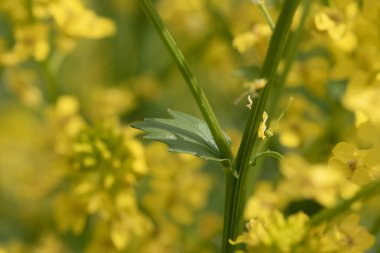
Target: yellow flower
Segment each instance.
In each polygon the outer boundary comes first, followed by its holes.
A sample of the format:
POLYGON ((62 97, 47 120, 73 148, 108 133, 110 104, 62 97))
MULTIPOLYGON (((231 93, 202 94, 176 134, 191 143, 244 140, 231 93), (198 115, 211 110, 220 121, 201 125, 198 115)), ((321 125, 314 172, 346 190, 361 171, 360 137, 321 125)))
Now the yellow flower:
POLYGON ((244 53, 246 52, 255 45, 258 41, 269 37, 271 33, 271 31, 270 27, 266 24, 256 24, 255 26, 254 24, 252 31, 242 33, 235 36, 233 42, 233 47, 237 49, 239 53, 244 53))
MULTIPOLYGON (((95 240, 104 241, 108 241, 112 248, 119 250, 123 250, 129 246, 134 238, 144 238, 152 229, 152 225, 150 221, 138 208, 136 200, 136 195, 132 187, 135 183, 137 177, 127 171, 134 168, 125 168, 133 165, 128 163, 135 159, 124 153, 120 153, 126 161, 121 160, 120 167, 113 168, 111 164, 106 164, 112 157, 102 155, 107 146, 96 145, 92 149, 103 159, 103 163, 94 158, 94 163, 79 170, 72 170, 67 173, 65 182, 68 189, 66 193, 62 193, 57 199, 55 207, 56 217, 56 221, 59 225, 60 231, 72 231, 76 234, 81 234, 87 221, 92 214, 98 216, 97 221, 94 225, 96 230, 104 230, 109 232, 97 234, 100 237, 95 240)), ((87 149, 84 149, 84 157, 91 154, 87 154, 87 149)), ((121 151, 114 150, 116 155, 121 151)))
POLYGON ((85 126, 84 120, 79 114, 79 103, 76 98, 69 96, 62 96, 58 98, 55 106, 51 108, 48 108, 46 115, 55 133, 56 142, 55 143, 55 151, 60 154, 67 154, 71 152, 73 140, 85 126))
POLYGON ((319 56, 317 57, 311 57, 302 61, 296 62, 289 74, 288 81, 289 85, 293 86, 297 86, 297 87, 306 85, 315 95, 322 97, 325 95, 326 90, 324 85, 328 81, 329 75, 329 70, 330 66, 329 59, 319 56))
POLYGON ((80 199, 77 197, 62 193, 55 200, 55 217, 60 231, 71 231, 77 235, 81 234, 86 224, 87 213, 86 200, 82 198, 80 199))
POLYGON ((312 252, 328 252, 351 253, 359 253, 364 252, 372 246, 375 241, 372 235, 363 227, 359 225, 360 216, 356 212, 345 217, 341 220, 332 224, 325 225, 319 232, 319 235, 314 235, 313 241, 315 238, 318 243, 314 246, 316 247, 312 252))
POLYGON ((379 150, 375 148, 368 150, 359 150, 352 145, 342 142, 341 142, 336 145, 332 151, 333 157, 329 161, 329 167, 334 169, 338 169, 344 173, 346 177, 356 184, 361 185, 365 184, 377 178, 379 173, 379 169, 380 159, 376 154, 379 150))
POLYGON ((342 252, 363 252, 368 249, 374 244, 375 240, 373 236, 364 228, 359 225, 360 217, 358 214, 351 214, 344 218, 338 225, 338 230, 335 235, 338 242, 340 242, 341 247, 339 247, 342 252))
POLYGON ((2 54, 0 60, 3 65, 10 66, 14 66, 19 64, 31 58, 37 61, 41 61, 45 60, 49 52, 50 48, 48 39, 48 35, 49 30, 47 25, 42 23, 36 23, 29 25, 23 26, 19 26, 15 28, 15 44, 11 51, 2 54))
POLYGON ((248 220, 252 218, 254 219, 260 217, 266 217, 275 210, 282 208, 286 203, 285 199, 279 194, 273 190, 273 187, 270 182, 263 181, 265 182, 260 182, 257 188, 252 196, 248 199, 244 214, 244 218, 248 220))
POLYGON ((272 214, 262 218, 254 219, 249 220, 247 224, 247 232, 245 232, 236 239, 236 241, 231 241, 232 244, 237 244, 242 243, 246 244, 250 252, 287 252, 291 252, 292 247, 302 240, 307 230, 307 226, 308 216, 301 212, 295 214, 285 218, 283 214, 276 209, 272 214))
POLYGON ((257 40, 256 36, 251 32, 245 32, 234 37, 233 43, 233 47, 237 49, 239 53, 243 53, 245 52, 254 45, 257 40))
POLYGON ((358 42, 357 37, 351 29, 351 21, 355 18, 357 11, 357 7, 356 3, 352 3, 347 5, 345 10, 345 15, 342 15, 338 9, 331 8, 322 10, 315 14, 314 19, 314 23, 317 30, 321 32, 326 32, 332 40, 335 45, 339 48, 345 52, 349 53, 356 49, 358 42))
POLYGON ((332 206, 336 203, 343 177, 342 173, 338 170, 333 170, 322 164, 310 164, 300 156, 296 155, 290 155, 286 157, 286 162, 281 169, 283 173, 288 180, 285 180, 280 183, 277 190, 278 193, 287 198, 292 200, 307 199, 313 199, 322 205, 327 206, 332 206))
POLYGON ((321 115, 320 109, 301 96, 296 96, 292 101, 292 103, 285 115, 285 116, 279 123, 279 139, 282 145, 292 148, 302 147, 304 145, 311 142, 311 141, 319 136, 322 130, 322 126, 321 122, 323 122, 322 113, 321 115))
MULTIPOLYGON (((61 182, 62 173, 49 168, 53 167, 61 167, 61 163, 55 159, 56 155, 50 149, 50 144, 52 136, 50 129, 36 112, 22 105, 15 103, 4 103, 1 109, 0 146, 0 187, 4 190, 5 196, 12 196, 14 203, 19 203, 22 207, 32 204, 38 206, 40 202, 61 182)), ((20 208, 18 215, 28 215, 36 210, 30 206, 30 209, 20 208)), ((13 215, 14 208, 10 207, 3 217, 9 217, 6 213, 13 215)))
POLYGON ((380 100, 378 99, 378 95, 380 92, 380 81, 376 80, 371 82, 370 79, 369 73, 357 72, 349 84, 346 93, 343 98, 343 102, 344 106, 355 113, 356 126, 357 126, 368 121, 374 122, 376 124, 380 125, 380 113, 378 109, 380 105, 380 100))
POLYGON ((61 184, 65 184, 65 191, 59 194, 55 202, 55 217, 61 232, 72 231, 76 234, 82 233, 89 217, 96 216, 98 221, 93 225, 100 245, 104 241, 108 246, 107 252, 114 250, 123 250, 129 247, 134 238, 142 238, 152 230, 151 221, 139 210, 134 189, 135 185, 141 177, 147 173, 148 168, 145 161, 145 153, 141 144, 135 139, 136 131, 132 129, 120 126, 114 118, 109 119, 93 126, 86 125, 79 114, 79 103, 74 97, 64 96, 59 98, 55 107, 49 111, 51 118, 57 129, 57 141, 59 145, 58 154, 66 163, 61 184), (68 127, 73 123, 77 128, 68 127), (102 233, 97 230, 104 230, 108 233, 102 233), (75 122, 82 122, 78 126, 75 122))
POLYGON ((114 117, 118 115, 123 115, 129 112, 135 108, 137 102, 134 94, 129 89, 125 88, 122 89, 114 87, 93 87, 91 94, 86 94, 84 107, 84 111, 93 119, 101 120, 114 117))
POLYGON ((202 208, 206 203, 209 190, 212 185, 212 181, 210 177, 200 172, 202 161, 197 158, 187 155, 170 154, 164 145, 159 143, 152 143, 147 149, 148 165, 152 171, 149 183, 149 191, 144 197, 144 205, 155 219, 159 220, 163 219, 166 212, 176 222, 183 224, 189 224, 193 222, 196 212, 202 208))
POLYGON ((185 2, 176 0, 163 0, 158 3, 158 9, 161 15, 166 22, 169 23, 171 28, 173 28, 176 34, 180 34, 184 37, 191 35, 192 39, 187 42, 188 43, 195 41, 207 32, 207 27, 210 27, 210 20, 208 16, 206 4, 201 0, 189 0, 185 2))
POLYGON ((49 2, 43 1, 37 2, 34 10, 35 14, 41 18, 52 17, 58 28, 65 34, 74 37, 96 39, 113 35, 115 32, 115 26, 113 22, 107 18, 99 17, 91 10, 86 8, 80 0, 58 0, 49 2))
POLYGON ((26 104, 27 106, 34 107, 38 106, 42 101, 42 94, 40 90, 37 86, 38 81, 38 77, 36 73, 30 70, 23 69, 19 68, 9 68, 5 70, 4 80, 9 89, 12 91, 18 96, 22 103, 26 104))
POLYGON ((359 224, 360 216, 356 213, 352 213, 335 221, 325 222, 315 227, 310 228, 309 232, 302 245, 302 247, 297 248, 297 253, 360 253, 365 252, 375 243, 374 237, 367 230, 359 224))

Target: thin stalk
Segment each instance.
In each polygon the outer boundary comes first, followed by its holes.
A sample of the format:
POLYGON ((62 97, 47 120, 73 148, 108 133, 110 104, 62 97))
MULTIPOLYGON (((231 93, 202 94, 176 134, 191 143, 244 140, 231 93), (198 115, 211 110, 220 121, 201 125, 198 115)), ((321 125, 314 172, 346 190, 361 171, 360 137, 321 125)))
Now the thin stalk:
POLYGON ((285 164, 285 160, 284 156, 279 153, 275 151, 273 151, 267 150, 269 151, 264 151, 256 154, 256 156, 250 162, 251 166, 255 166, 258 158, 265 157, 272 157, 276 159, 282 164, 284 165, 285 164))
POLYGON ((246 181, 247 172, 250 166, 249 163, 254 146, 258 144, 258 140, 257 133, 269 94, 270 89, 274 81, 279 63, 284 51, 284 46, 288 36, 292 20, 296 9, 300 0, 285 0, 283 8, 276 24, 274 32, 270 42, 267 54, 260 77, 268 80, 267 84, 260 94, 255 107, 250 112, 239 149, 235 164, 239 179, 234 178, 229 175, 227 180, 226 199, 231 202, 225 204, 226 210, 224 214, 230 216, 225 218, 223 237, 222 252, 230 253, 234 251, 234 246, 229 243, 230 239, 235 240, 237 236, 241 233, 243 225, 243 212, 245 204, 247 186, 246 181))
POLYGON ((208 100, 205 94, 199 85, 197 80, 191 71, 187 63, 183 54, 177 46, 175 41, 161 19, 158 13, 150 0, 139 0, 142 8, 153 24, 157 32, 176 63, 190 90, 211 132, 217 146, 223 157, 233 161, 233 156, 230 147, 221 127, 220 126, 208 100))
POLYGON ((296 56, 297 49, 303 35, 304 31, 305 24, 311 8, 312 0, 307 0, 309 1, 304 1, 303 10, 300 21, 299 25, 294 33, 290 34, 288 41, 286 46, 287 50, 286 54, 284 56, 284 68, 280 76, 280 77, 276 83, 276 88, 271 102, 275 105, 273 111, 275 111, 278 103, 278 99, 279 95, 283 92, 287 79, 296 56))
MULTIPOLYGON (((284 69, 272 87, 272 89, 268 103, 271 105, 267 112, 270 115, 275 115, 277 112, 280 100, 279 98, 284 91, 287 78, 296 57, 296 54, 299 43, 301 41, 305 26, 306 21, 310 11, 312 2, 313 1, 303 1, 303 10, 299 24, 295 32, 294 33, 290 33, 286 44, 286 52, 284 52, 283 60, 284 64, 284 69)), ((261 173, 262 168, 257 165, 257 169, 252 173, 249 174, 248 179, 252 185, 254 185, 261 173)), ((274 129, 283 117, 285 113, 288 109, 293 98, 290 98, 288 105, 282 111, 275 121, 271 123, 270 129, 274 129)), ((267 146, 268 146, 268 141, 266 141, 261 143, 257 150, 258 152, 267 146)), ((249 191, 253 190, 251 188, 249 191)))
POLYGON ((275 25, 271 16, 266 6, 265 1, 259 1, 258 5, 261 11, 265 17, 266 20, 270 27, 273 32, 275 28, 275 25))
POLYGON ((378 216, 373 223, 369 230, 370 233, 374 235, 378 235, 376 234, 379 232, 380 228, 380 216, 378 216))
POLYGON ((53 74, 49 64, 48 60, 40 64, 41 67, 44 75, 44 81, 46 86, 47 94, 47 100, 50 104, 54 104, 56 101, 58 97, 58 88, 56 79, 54 74, 53 74))
POLYGON ((358 5, 360 10, 363 10, 364 6, 364 4, 363 0, 357 0, 358 5))
POLYGON ((343 201, 339 203, 339 204, 332 208, 323 210, 311 217, 309 224, 313 226, 317 225, 325 221, 326 221, 330 220, 339 215, 342 214, 348 210, 349 210, 351 205, 355 202, 369 197, 379 192, 380 192, 380 180, 378 181, 372 182, 362 187, 362 189, 357 192, 354 196, 349 199, 343 201))
POLYGON ((324 0, 322 1, 324 5, 328 6, 332 6, 331 0, 324 0))

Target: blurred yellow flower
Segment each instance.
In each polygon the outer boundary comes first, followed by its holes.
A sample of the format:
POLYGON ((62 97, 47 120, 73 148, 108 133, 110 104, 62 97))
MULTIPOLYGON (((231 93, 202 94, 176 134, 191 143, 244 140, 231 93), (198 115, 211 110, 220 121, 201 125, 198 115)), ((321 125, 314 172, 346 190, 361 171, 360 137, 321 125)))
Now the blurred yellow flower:
POLYGON ((248 199, 244 214, 244 217, 246 220, 253 219, 260 217, 267 217, 268 215, 276 210, 282 210, 280 209, 286 205, 286 199, 284 198, 277 192, 273 189, 273 185, 270 182, 264 181, 259 183, 253 195, 248 199))
POLYGON ((233 42, 233 47, 237 49, 239 53, 244 53, 254 46, 259 40, 268 38, 271 34, 271 30, 268 24, 257 24, 253 26, 252 31, 241 33, 235 36, 233 42))
POLYGON ((60 194, 55 201, 55 218, 57 222, 59 229, 64 232, 67 231, 71 231, 77 235, 81 234, 86 224, 87 211, 86 202, 83 198, 81 199, 75 196, 71 196, 67 194, 60 194))
POLYGON ((65 0, 47 1, 41 0, 36 2, 34 9, 35 15, 40 18, 52 17, 54 21, 57 25, 60 31, 67 35, 74 37, 81 38, 97 39, 113 35, 116 31, 114 23, 107 18, 99 17, 91 10, 86 8, 81 0, 65 0))
POLYGON ((247 230, 234 241, 231 241, 232 244, 237 244, 242 243, 246 244, 248 248, 248 252, 261 252, 266 253, 273 252, 286 253, 291 252, 292 248, 303 239, 307 231, 307 222, 309 218, 307 215, 301 212, 291 215, 285 219, 284 215, 280 211, 276 210, 269 216, 249 220, 246 226, 247 230))
POLYGON ((323 129, 323 120, 322 115, 319 108, 313 104, 305 98, 301 96, 295 96, 293 100, 291 105, 286 113, 284 117, 279 123, 278 131, 279 133, 279 139, 281 144, 287 147, 294 148, 301 147, 305 146, 320 135, 323 129))
POLYGON ((358 253, 363 252, 371 247, 375 241, 373 236, 363 227, 361 227, 359 223, 361 217, 357 214, 353 213, 345 217, 339 221, 327 228, 321 236, 320 241, 319 248, 321 252, 330 252, 353 253, 358 253))
POLYGON ((334 170, 323 164, 310 164, 300 156, 294 154, 286 156, 286 161, 281 168, 282 172, 287 179, 280 182, 278 187, 277 192, 290 200, 313 199, 322 205, 327 206, 333 206, 336 202, 339 196, 341 184, 344 178, 342 172, 336 169, 334 170))
POLYGON ((188 36, 190 33, 192 39, 186 42, 189 43, 196 41, 207 31, 207 27, 210 26, 208 14, 206 11, 206 3, 201 0, 189 0, 185 2, 178 0, 163 0, 158 3, 158 9, 162 17, 166 22, 170 24, 170 27, 174 29, 175 33, 180 34, 184 37, 188 36))
POLYGON ((41 90, 37 87, 38 81, 38 75, 33 71, 25 69, 19 68, 9 68, 5 70, 4 77, 5 84, 9 87, 8 88, 18 96, 22 103, 30 107, 34 108, 41 104, 43 98, 41 90))
POLYGON ((338 9, 331 8, 322 10, 315 14, 314 19, 314 23, 317 31, 326 32, 332 40, 336 46, 345 52, 349 53, 356 49, 358 45, 358 41, 357 37, 351 28, 351 22, 355 19, 357 11, 357 3, 352 3, 346 6, 344 15, 342 15, 338 9))
POLYGON ((2 54, 0 60, 1 64, 8 66, 14 66, 19 64, 31 58, 37 61, 42 61, 46 59, 50 50, 50 47, 48 39, 49 33, 49 29, 47 25, 42 23, 36 23, 28 25, 20 26, 16 26, 14 34, 15 40, 15 44, 11 50, 2 54))
POLYGON ((360 253, 365 252, 374 244, 375 240, 373 236, 364 227, 359 224, 360 218, 359 214, 355 213, 351 213, 346 216, 335 219, 329 222, 325 222, 320 225, 310 228, 309 232, 302 245, 302 247, 298 247, 295 252, 300 253, 360 253))
POLYGON ((83 118, 79 115, 79 103, 75 97, 69 96, 60 96, 57 100, 56 104, 46 110, 46 116, 51 124, 52 130, 55 135, 55 151, 59 154, 66 154, 70 153, 73 138, 78 135, 81 130, 85 127, 85 122, 83 118))
POLYGON ((359 185, 363 185, 377 178, 379 174, 379 170, 380 158, 376 155, 377 149, 363 150, 359 150, 355 147, 347 143, 341 142, 336 145, 332 151, 333 157, 329 161, 329 167, 332 169, 337 169, 341 171, 344 175, 355 183, 359 185))
POLYGON ((86 95, 83 99, 84 104, 83 109, 88 116, 93 120, 102 120, 114 117, 118 115, 123 115, 133 110, 137 105, 137 100, 136 96, 130 89, 126 88, 110 87, 99 86, 92 88, 92 92, 90 94, 86 93, 86 95))
POLYGON ((360 216, 356 214, 350 214, 341 221, 340 221, 338 225, 338 229, 335 233, 336 238, 340 244, 338 247, 341 252, 362 252, 370 248, 374 244, 375 240, 373 236, 364 228, 359 226, 360 216))
POLYGON ((144 197, 144 204, 155 219, 162 219, 163 213, 167 212, 174 221, 183 224, 189 224, 193 222, 196 212, 206 204, 208 193, 212 185, 212 181, 210 177, 200 172, 202 161, 197 158, 187 155, 168 154, 165 145, 157 143, 153 143, 148 146, 147 152, 148 164, 152 171, 152 177, 149 183, 150 190, 144 197))
POLYGON ((296 61, 293 66, 291 71, 288 77, 288 85, 291 86, 302 87, 306 86, 308 88, 312 91, 314 95, 322 97, 326 95, 326 84, 328 80, 329 76, 329 70, 330 66, 329 59, 324 57, 319 56, 317 57, 311 57, 301 61, 296 61))
POLYGON ((355 85, 354 83, 350 83, 347 92, 343 98, 343 102, 346 107, 347 108, 355 113, 355 117, 356 125, 357 126, 368 121, 374 122, 375 124, 380 125, 380 110, 377 109, 380 107, 380 100, 378 99, 378 95, 380 91, 380 82, 374 84, 369 86, 360 85, 355 85))

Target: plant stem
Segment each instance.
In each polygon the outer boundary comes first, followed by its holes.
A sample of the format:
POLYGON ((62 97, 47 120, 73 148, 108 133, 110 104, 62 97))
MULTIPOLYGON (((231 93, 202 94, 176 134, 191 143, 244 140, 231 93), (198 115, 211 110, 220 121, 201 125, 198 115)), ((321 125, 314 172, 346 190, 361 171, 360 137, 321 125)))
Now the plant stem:
POLYGON ((287 51, 284 55, 284 68, 278 80, 275 85, 276 89, 274 90, 273 95, 270 103, 274 105, 271 112, 275 112, 278 106, 279 100, 278 98, 280 94, 282 94, 285 88, 285 84, 296 56, 297 49, 303 35, 304 31, 305 24, 311 8, 312 1, 304 1, 303 10, 299 25, 294 33, 290 34, 286 45, 287 51))
POLYGON ((257 159, 261 157, 272 157, 276 159, 283 164, 285 164, 285 160, 284 156, 283 156, 279 153, 275 151, 273 151, 267 150, 269 151, 265 151, 257 153, 255 157, 250 161, 251 166, 255 166, 256 164, 257 159))
POLYGON ((175 61, 191 92, 209 128, 217 146, 223 157, 233 162, 233 156, 227 139, 222 130, 212 109, 210 104, 207 99, 205 94, 199 85, 197 80, 191 72, 183 54, 177 46, 175 41, 161 19, 158 13, 150 0, 139 0, 140 3, 144 11, 153 24, 157 32, 175 61))
POLYGON ((358 5, 360 10, 363 10, 364 6, 364 4, 363 0, 357 0, 358 5))
POLYGON ((58 97, 58 91, 57 82, 55 77, 50 67, 48 60, 40 64, 41 67, 44 75, 44 81, 46 85, 47 95, 47 100, 50 104, 54 104, 56 101, 58 97))
POLYGON ((272 18, 271 17, 271 16, 266 6, 265 1, 260 1, 258 4, 260 9, 264 15, 266 20, 268 23, 272 31, 274 31, 275 27, 275 25, 272 18))
POLYGON ((369 232, 373 234, 373 235, 377 235, 378 231, 379 233, 380 227, 380 216, 378 216, 373 223, 369 230, 369 232))
POLYGON ((349 210, 350 210, 350 206, 355 202, 359 200, 361 200, 371 196, 380 191, 380 180, 378 181, 372 182, 362 187, 362 189, 357 192, 354 196, 349 199, 343 201, 334 207, 329 209, 325 209, 323 210, 311 217, 309 224, 313 226, 317 225, 325 221, 331 220, 333 218, 349 210))
POLYGON ((284 48, 289 32, 292 20, 296 9, 300 0, 286 0, 282 11, 279 17, 272 37, 269 46, 260 77, 268 80, 267 84, 260 94, 255 107, 250 112, 239 149, 235 164, 239 178, 234 178, 230 175, 227 176, 226 200, 229 201, 225 206, 225 215, 226 215, 223 234, 222 252, 229 253, 234 252, 234 246, 229 243, 230 239, 235 240, 237 236, 241 233, 243 225, 243 213, 246 197, 246 178, 249 167, 249 163, 254 146, 257 145, 257 133, 264 109, 267 101, 271 86, 273 85, 280 60, 283 54, 284 48))

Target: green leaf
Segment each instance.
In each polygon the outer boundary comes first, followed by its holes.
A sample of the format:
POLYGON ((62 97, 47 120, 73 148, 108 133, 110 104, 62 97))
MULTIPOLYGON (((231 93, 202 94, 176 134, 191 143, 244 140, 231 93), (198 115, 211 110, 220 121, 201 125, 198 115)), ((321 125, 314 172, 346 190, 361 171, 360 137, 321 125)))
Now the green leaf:
MULTIPOLYGON (((194 155, 208 160, 221 161, 230 161, 230 160, 222 156, 206 123, 200 119, 184 113, 175 111, 168 109, 168 113, 172 116, 173 119, 166 119, 150 118, 144 119, 144 122, 132 124, 132 127, 142 130, 146 132, 144 139, 154 140, 165 143, 169 146, 169 151, 194 155)), ((229 144, 231 143, 226 134, 225 135, 228 140, 229 144)))

